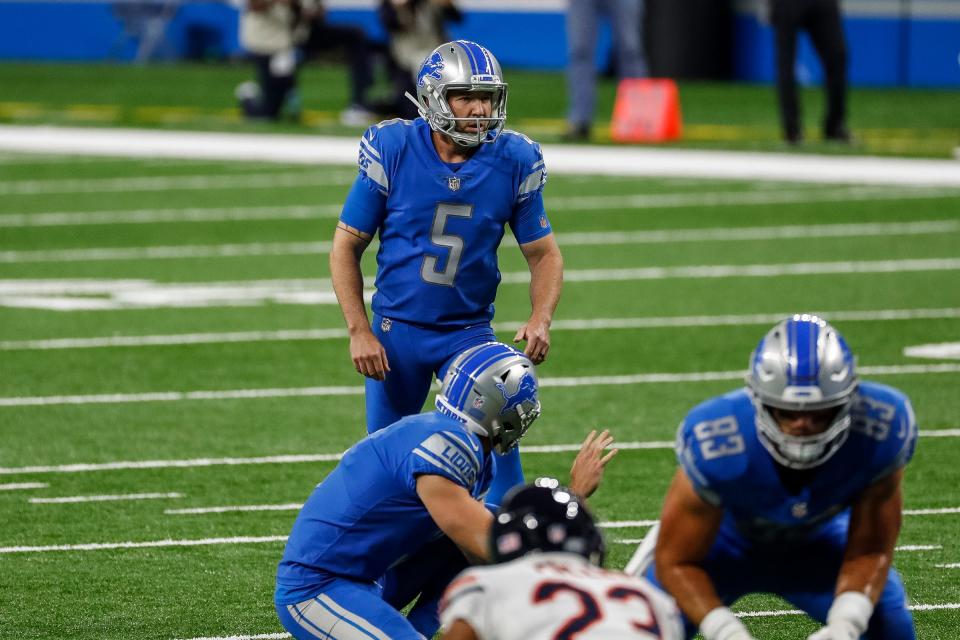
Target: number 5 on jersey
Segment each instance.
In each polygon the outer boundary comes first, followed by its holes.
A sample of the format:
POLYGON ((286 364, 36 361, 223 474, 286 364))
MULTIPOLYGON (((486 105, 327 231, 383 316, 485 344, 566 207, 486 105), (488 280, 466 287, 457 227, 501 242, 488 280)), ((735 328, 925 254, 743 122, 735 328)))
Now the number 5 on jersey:
POLYGON ((459 236, 445 233, 445 225, 450 216, 470 219, 473 214, 473 205, 438 203, 431 227, 430 241, 434 246, 449 248, 449 254, 443 271, 438 270, 437 265, 442 256, 431 254, 425 254, 421 268, 421 276, 424 281, 434 284, 448 286, 453 286, 457 271, 464 249, 464 240, 459 236))

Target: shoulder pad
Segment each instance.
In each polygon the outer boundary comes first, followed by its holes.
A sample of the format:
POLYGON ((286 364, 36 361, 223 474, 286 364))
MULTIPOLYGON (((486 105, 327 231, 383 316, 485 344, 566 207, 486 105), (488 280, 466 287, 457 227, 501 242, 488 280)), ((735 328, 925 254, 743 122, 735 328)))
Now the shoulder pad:
POLYGON ((740 477, 748 469, 750 452, 748 444, 752 429, 753 405, 743 390, 714 398, 695 407, 685 418, 678 430, 676 447, 678 460, 701 497, 714 504, 720 504, 720 492, 724 484, 740 477))
POLYGON ((467 437, 465 432, 456 433, 452 431, 438 431, 429 435, 413 449, 413 453, 421 458, 444 475, 457 479, 464 487, 471 487, 477 482, 481 466, 482 454, 476 441, 467 437))
POLYGON ((862 447, 873 451, 868 457, 871 465, 874 478, 878 479, 907 464, 913 455, 918 435, 918 430, 913 409, 907 396, 895 388, 871 382, 864 382, 859 389, 852 412, 851 430, 858 435, 862 447))

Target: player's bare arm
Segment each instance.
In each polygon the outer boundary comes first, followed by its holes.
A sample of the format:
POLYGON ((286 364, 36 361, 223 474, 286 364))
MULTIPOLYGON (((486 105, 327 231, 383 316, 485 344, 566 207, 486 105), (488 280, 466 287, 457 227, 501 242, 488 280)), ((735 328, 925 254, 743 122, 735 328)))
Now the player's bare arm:
POLYGON ((547 357, 550 346, 550 326, 561 293, 563 276, 563 258, 553 233, 520 246, 531 274, 530 292, 531 306, 531 316, 518 330, 514 338, 515 343, 523 340, 527 342, 524 352, 536 364, 542 363, 547 357))
POLYGON ((361 257, 372 239, 371 235, 339 221, 335 232, 330 255, 330 264, 332 284, 346 322, 350 340, 350 354, 356 370, 363 375, 378 380, 383 380, 390 369, 385 350, 372 332, 363 299, 363 278, 360 266, 361 257))
POLYGON ((848 543, 838 579, 836 592, 857 591, 864 593, 876 604, 886 582, 901 524, 902 512, 902 487, 903 469, 899 469, 866 489, 858 501, 853 505, 848 536, 848 543))
POLYGON ((834 601, 828 613, 826 626, 809 636, 809 640, 832 640, 836 638, 857 637, 865 631, 888 578, 896 540, 900 530, 902 515, 902 483, 903 472, 901 468, 867 488, 852 507, 847 545, 837 582, 834 601))
POLYGON ((704 501, 698 494, 682 469, 677 469, 665 497, 655 555, 656 572, 666 590, 673 595, 685 615, 698 626, 710 611, 723 606, 708 575, 700 564, 706 557, 715 539, 724 511, 704 501))
POLYGON ((479 640, 472 626, 463 620, 459 619, 452 623, 448 629, 446 629, 442 636, 442 640, 479 640))
POLYGON ((493 516, 479 501, 475 500, 465 488, 440 475, 420 475, 417 479, 416 489, 419 497, 437 526, 470 557, 485 562, 489 561, 488 538, 493 516))
POLYGON ((596 491, 602 479, 604 470, 609 461, 617 454, 618 449, 606 450, 615 440, 606 429, 598 434, 595 430, 590 432, 583 442, 570 471, 570 482, 569 486, 572 491, 583 498, 588 498, 596 491))

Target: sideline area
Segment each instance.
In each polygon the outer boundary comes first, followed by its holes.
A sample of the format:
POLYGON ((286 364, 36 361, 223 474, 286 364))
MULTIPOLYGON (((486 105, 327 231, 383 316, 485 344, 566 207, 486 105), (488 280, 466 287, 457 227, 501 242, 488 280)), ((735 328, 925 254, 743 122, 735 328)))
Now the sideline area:
MULTIPOLYGON (((542 147, 550 173, 769 181, 912 186, 917 187, 960 187, 960 162, 948 160, 746 152, 685 150, 662 148, 547 144, 542 147)), ((350 165, 356 161, 358 144, 357 138, 302 135, 258 134, 128 129, 111 129, 0 125, 0 150, 16 152, 154 158, 207 159, 329 165, 350 165)))

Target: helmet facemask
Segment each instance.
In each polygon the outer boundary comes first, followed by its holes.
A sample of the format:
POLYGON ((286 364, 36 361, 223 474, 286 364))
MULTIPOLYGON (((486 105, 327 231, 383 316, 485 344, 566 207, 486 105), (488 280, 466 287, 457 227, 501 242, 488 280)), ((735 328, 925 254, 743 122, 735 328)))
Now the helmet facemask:
POLYGON ((754 404, 756 408, 756 424, 760 441, 777 462, 790 469, 809 469, 824 463, 841 447, 848 437, 851 420, 850 412, 852 403, 851 398, 838 408, 836 414, 825 429, 819 433, 802 436, 796 436, 785 433, 771 410, 771 406, 762 404, 754 395, 754 404))

